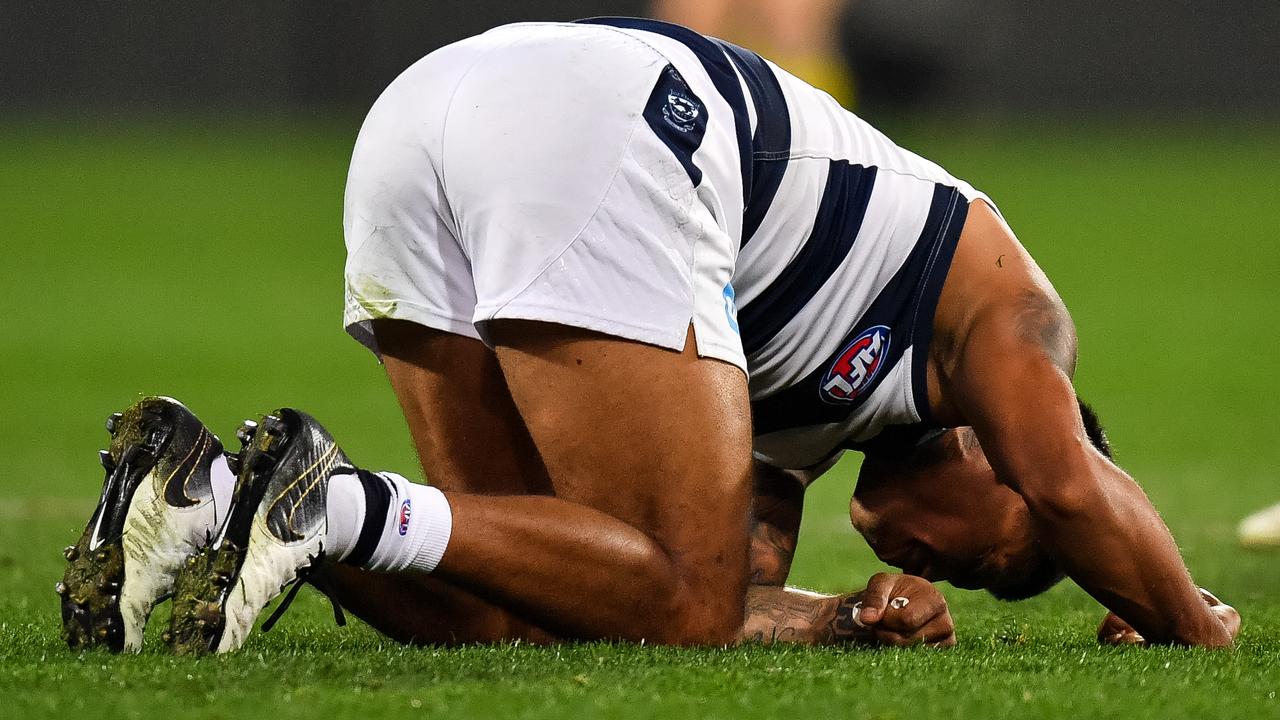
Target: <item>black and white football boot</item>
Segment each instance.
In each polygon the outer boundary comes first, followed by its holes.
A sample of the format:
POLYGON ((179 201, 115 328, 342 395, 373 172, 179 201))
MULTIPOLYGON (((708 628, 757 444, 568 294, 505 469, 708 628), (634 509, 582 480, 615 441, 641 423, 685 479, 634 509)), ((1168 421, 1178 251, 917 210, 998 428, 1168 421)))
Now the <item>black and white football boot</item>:
POLYGON ((78 542, 63 551, 70 564, 56 589, 60 597, 64 639, 72 649, 103 647, 115 652, 140 650, 146 621, 154 605, 170 595, 176 575, 187 557, 208 541, 216 519, 211 465, 224 452, 220 441, 184 405, 168 397, 146 397, 106 420, 111 437, 109 449, 99 452, 106 476, 100 500, 78 542))
MULTIPOLYGON (((326 507, 329 477, 357 472, 354 466, 325 429, 309 414, 286 408, 265 416, 258 422, 246 421, 237 434, 244 446, 232 466, 239 473, 229 515, 219 535, 184 567, 175 586, 172 621, 165 639, 178 655, 231 652, 242 646, 261 610, 290 583, 295 582, 294 593, 323 562, 327 529, 326 507)), ((292 591, 263 628, 267 630, 293 597, 292 591)), ((341 612, 335 602, 335 614, 342 625, 341 612)))

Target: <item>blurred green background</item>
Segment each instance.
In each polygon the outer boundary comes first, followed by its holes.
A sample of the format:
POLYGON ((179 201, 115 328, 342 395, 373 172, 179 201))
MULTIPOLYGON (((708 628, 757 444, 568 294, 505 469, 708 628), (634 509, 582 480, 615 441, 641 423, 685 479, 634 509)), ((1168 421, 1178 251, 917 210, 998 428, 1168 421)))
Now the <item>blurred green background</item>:
MULTIPOLYGON (((1267 128, 1023 127, 956 130, 955 125, 899 124, 897 137, 989 191, 1072 308, 1082 340, 1078 387, 1103 413, 1123 463, 1145 485, 1177 535, 1197 579, 1239 607, 1246 618, 1241 649, 1229 655, 1096 648, 1090 634, 1102 611, 1074 586, 1016 606, 947 587, 962 645, 956 653, 662 652, 597 646, 549 651, 511 647, 446 653, 392 649, 366 628, 332 629, 323 602, 308 594, 282 626, 235 658, 174 662, 153 645, 142 658, 74 657, 60 643, 53 585, 63 569, 59 549, 77 536, 102 482, 94 451, 107 441, 102 420, 143 393, 169 393, 185 401, 225 438, 249 414, 290 403, 321 416, 360 463, 419 475, 402 419, 377 362, 340 330, 342 248, 339 199, 357 121, 318 123, 298 118, 267 123, 210 125, 176 121, 89 126, 61 123, 8 125, 0 152, 0 215, 5 222, 4 327, 0 358, 6 390, 0 408, 0 699, 40 716, 93 707, 113 717, 143 717, 165 708, 202 717, 231 717, 222 686, 285 717, 308 717, 319 706, 342 715, 369 707, 414 710, 414 701, 482 717, 520 707, 524 715, 683 716, 767 717, 796 706, 822 715, 856 709, 887 718, 916 713, 1064 712, 1074 706, 1152 718, 1196 708, 1221 716, 1220 693, 1232 693, 1232 714, 1272 710, 1280 679, 1280 556, 1245 552, 1235 547, 1234 524, 1248 510, 1280 499, 1277 481, 1276 278, 1280 213, 1272 199, 1280 176, 1280 134, 1267 128)), ((827 591, 850 590, 881 568, 849 527, 845 510, 855 467, 849 460, 812 490, 793 582, 827 591)))
MULTIPOLYGON (((0 683, 0 716, 241 717, 245 703, 281 718, 397 712, 473 716, 774 717, 782 713, 882 717, 1086 714, 1091 717, 1274 716, 1280 712, 1280 555, 1244 552, 1235 545, 1234 525, 1245 513, 1280 499, 1278 465, 1280 273, 1280 128, 1261 77, 1254 103, 1233 106, 1212 93, 1168 100, 1175 108, 1132 98, 1110 106, 1084 93, 1045 111, 1005 103, 1021 87, 1007 76, 988 97, 929 108, 927 94, 904 106, 870 89, 864 113, 896 139, 989 192, 1071 307, 1080 335, 1079 391, 1102 413, 1122 463, 1143 483, 1177 536, 1197 580, 1240 608, 1246 621, 1239 650, 1231 653, 1099 649, 1090 637, 1102 610, 1069 584, 1027 603, 1001 604, 981 594, 945 589, 959 625, 960 648, 952 653, 769 649, 675 652, 600 645, 546 649, 515 647, 445 651, 392 648, 364 626, 333 629, 322 602, 308 593, 272 635, 254 637, 239 656, 195 661, 169 659, 154 644, 138 659, 70 654, 59 641, 53 584, 63 570, 60 548, 78 536, 102 483, 94 450, 105 445, 104 417, 145 393, 167 393, 184 401, 226 439, 243 417, 288 403, 320 416, 359 463, 420 476, 400 413, 376 360, 341 331, 341 200, 347 161, 364 106, 406 60, 373 42, 330 48, 309 35, 301 45, 330 64, 293 61, 288 78, 341 78, 344 56, 381 58, 337 93, 310 96, 284 81, 269 95, 225 85, 202 104, 208 76, 188 92, 140 73, 135 94, 84 90, 96 71, 86 50, 75 74, 51 70, 46 84, 29 57, 21 83, 11 63, 0 67, 0 143, 0 683)), ((823 591, 850 590, 881 568, 849 527, 845 509, 856 467, 852 457, 811 490, 794 582, 823 591)), ((171 41, 162 49, 179 64, 220 57, 201 44, 183 56, 171 41)), ((165 65, 161 50, 124 42, 116 49, 165 65)), ((326 5, 331 37, 355 6, 326 5)), ((1144 70, 1111 58, 1121 88, 1144 70)), ((999 52, 1045 60, 1015 38, 999 52)), ((1246 59, 1225 44, 1212 48, 1228 66, 1246 59)), ((155 4, 139 3, 141 21, 162 23, 155 4)), ((505 20, 491 2, 471 23, 505 20)), ((587 3, 559 3, 555 12, 588 15, 587 3)), ((110 12, 96 5, 74 21, 80 25, 110 12)), ((425 3, 459 17, 465 3, 425 3)), ((877 3, 855 3, 855 10, 873 18, 877 3)))

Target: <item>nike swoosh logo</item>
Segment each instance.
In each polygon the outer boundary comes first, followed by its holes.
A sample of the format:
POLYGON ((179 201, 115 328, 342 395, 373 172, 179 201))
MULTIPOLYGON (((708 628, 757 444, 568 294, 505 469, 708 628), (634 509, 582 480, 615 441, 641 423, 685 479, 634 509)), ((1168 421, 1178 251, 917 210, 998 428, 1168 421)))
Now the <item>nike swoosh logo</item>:
POLYGON ((196 440, 185 456, 173 469, 168 478, 164 481, 163 494, 166 503, 173 507, 180 508, 190 507, 200 503, 198 499, 191 498, 187 492, 188 483, 190 479, 200 467, 201 461, 213 442, 211 436, 207 429, 201 428, 196 440))

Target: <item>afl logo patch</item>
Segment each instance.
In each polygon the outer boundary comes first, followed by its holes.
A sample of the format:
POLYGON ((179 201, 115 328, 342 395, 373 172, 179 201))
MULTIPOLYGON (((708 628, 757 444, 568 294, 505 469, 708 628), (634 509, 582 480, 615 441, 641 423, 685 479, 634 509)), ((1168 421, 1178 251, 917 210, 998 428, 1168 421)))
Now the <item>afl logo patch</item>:
POLYGON ((677 130, 684 133, 692 132, 697 125, 697 120, 701 114, 701 107, 700 103, 678 88, 671 88, 667 94, 667 101, 662 110, 663 116, 667 123, 677 130))
POLYGON ((405 499, 400 507, 397 518, 398 522, 398 532, 400 536, 406 536, 412 514, 411 507, 411 500, 405 499))
POLYGON ((840 352, 822 380, 820 387, 820 394, 823 400, 832 404, 853 403, 873 383, 882 368, 890 347, 890 330, 887 326, 879 325, 865 330, 853 340, 840 352))

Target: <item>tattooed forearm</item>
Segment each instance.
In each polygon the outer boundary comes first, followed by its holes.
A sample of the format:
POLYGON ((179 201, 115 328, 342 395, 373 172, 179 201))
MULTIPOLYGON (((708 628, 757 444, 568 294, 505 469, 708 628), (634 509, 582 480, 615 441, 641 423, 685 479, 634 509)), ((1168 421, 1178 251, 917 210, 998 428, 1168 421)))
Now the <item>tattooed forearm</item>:
POLYGON ((781 642, 816 645, 848 642, 873 643, 875 638, 870 631, 857 626, 852 620, 857 611, 853 607, 861 599, 861 593, 838 596, 825 595, 791 588, 753 586, 748 589, 745 622, 739 638, 743 642, 775 643, 781 642))
POLYGON ((1027 289, 1020 297, 1017 318, 1019 336, 1025 341, 1037 345, 1064 372, 1070 377, 1075 373, 1077 344, 1074 326, 1064 305, 1054 294, 1037 289, 1027 289))
POLYGON ((821 642, 820 635, 833 609, 832 602, 835 597, 780 587, 750 586, 747 593, 745 620, 740 636, 742 641, 767 643, 780 642, 811 644, 821 642))
POLYGON ((826 642, 849 642, 865 644, 874 644, 874 633, 870 629, 860 626, 855 619, 861 609, 862 592, 839 596, 834 614, 828 626, 827 633, 830 639, 826 642))

